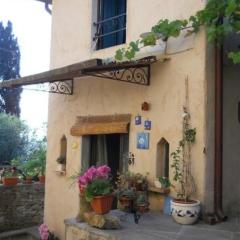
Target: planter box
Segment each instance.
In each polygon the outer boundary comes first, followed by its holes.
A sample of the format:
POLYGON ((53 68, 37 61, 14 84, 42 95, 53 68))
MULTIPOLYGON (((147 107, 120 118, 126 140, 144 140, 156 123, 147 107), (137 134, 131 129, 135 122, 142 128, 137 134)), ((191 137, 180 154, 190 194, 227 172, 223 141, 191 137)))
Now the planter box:
POLYGON ((93 209, 95 213, 100 214, 104 214, 108 213, 111 209, 113 200, 113 195, 107 195, 103 196, 95 196, 91 202, 91 206, 93 209))
POLYGON ((3 178, 3 185, 6 186, 11 186, 19 184, 18 183, 18 178, 16 177, 6 177, 8 178, 3 178))

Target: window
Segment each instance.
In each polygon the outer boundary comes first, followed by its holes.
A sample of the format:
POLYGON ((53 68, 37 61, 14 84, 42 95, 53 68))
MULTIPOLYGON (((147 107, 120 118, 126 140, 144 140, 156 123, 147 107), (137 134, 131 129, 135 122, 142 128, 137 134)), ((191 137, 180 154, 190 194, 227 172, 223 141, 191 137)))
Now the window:
POLYGON ((84 171, 91 166, 97 166, 107 164, 111 169, 112 176, 115 182, 117 176, 117 172, 122 172, 128 170, 128 157, 127 159, 129 148, 129 134, 100 134, 98 135, 87 135, 83 136, 82 141, 82 156, 81 167, 83 171, 84 171))
POLYGON ((160 176, 169 178, 169 144, 165 138, 163 138, 158 142, 157 147, 157 157, 156 170, 156 174, 158 178, 160 176))
POLYGON ((126 42, 126 0, 98 0, 98 7, 97 20, 94 24, 96 28, 96 33, 94 39, 97 43, 97 49, 102 49, 121 44, 126 42))

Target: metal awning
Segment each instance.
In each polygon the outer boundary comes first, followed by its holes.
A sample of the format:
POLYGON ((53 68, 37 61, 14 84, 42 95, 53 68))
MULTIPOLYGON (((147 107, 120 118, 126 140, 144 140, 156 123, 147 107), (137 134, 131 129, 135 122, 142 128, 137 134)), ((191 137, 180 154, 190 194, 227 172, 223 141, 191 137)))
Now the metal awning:
MULTIPOLYGON (((139 60, 119 63, 115 62, 105 63, 105 61, 101 59, 93 59, 62 67, 50 70, 45 72, 16 79, 12 79, 0 82, 0 88, 11 88, 28 85, 41 84, 46 83, 50 83, 49 88, 49 92, 72 95, 73 93, 73 78, 79 78, 89 76, 99 77, 104 78, 131 83, 138 84, 146 86, 150 84, 150 68, 151 64, 157 61, 156 57, 150 57, 139 60)), ((164 54, 158 61, 164 61, 168 59, 164 54)))

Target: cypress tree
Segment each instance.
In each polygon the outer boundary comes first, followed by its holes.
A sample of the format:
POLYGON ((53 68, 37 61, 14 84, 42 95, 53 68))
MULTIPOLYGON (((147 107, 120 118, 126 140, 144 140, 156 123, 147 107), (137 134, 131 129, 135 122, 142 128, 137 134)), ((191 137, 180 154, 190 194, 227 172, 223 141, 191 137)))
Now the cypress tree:
MULTIPOLYGON (((20 52, 17 39, 14 35, 12 31, 12 24, 9 20, 5 27, 1 21, 0 24, 0 81, 6 81, 10 79, 20 78, 20 52)), ((4 112, 19 117, 20 115, 20 107, 19 105, 21 96, 22 88, 18 87, 19 88, 4 88, 0 89, 0 112, 4 112)))

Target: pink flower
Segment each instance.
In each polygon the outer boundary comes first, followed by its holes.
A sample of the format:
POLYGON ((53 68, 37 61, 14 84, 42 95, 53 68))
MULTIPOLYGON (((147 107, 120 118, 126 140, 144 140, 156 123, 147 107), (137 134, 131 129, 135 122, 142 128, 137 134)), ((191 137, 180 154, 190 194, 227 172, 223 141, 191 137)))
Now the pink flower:
POLYGON ((80 176, 78 179, 78 183, 80 186, 84 186, 87 185, 88 182, 87 181, 85 177, 86 176, 80 176))
POLYGON ((109 167, 106 165, 101 165, 103 166, 99 166, 97 169, 97 175, 101 178, 108 178, 109 174, 111 171, 110 167, 109 167))
POLYGON ((93 166, 89 168, 85 174, 87 179, 89 179, 91 181, 94 179, 97 173, 97 169, 93 166))
POLYGON ((48 240, 49 235, 49 231, 47 225, 43 224, 41 224, 38 229, 39 231, 40 236, 41 240, 48 240))
POLYGON ((109 174, 111 171, 110 167, 107 166, 107 165, 103 165, 98 167, 97 168, 93 166, 88 169, 82 176, 78 177, 78 184, 80 188, 85 187, 94 180, 97 179, 101 178, 102 179, 108 179, 109 175, 109 174))

